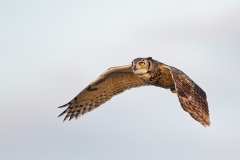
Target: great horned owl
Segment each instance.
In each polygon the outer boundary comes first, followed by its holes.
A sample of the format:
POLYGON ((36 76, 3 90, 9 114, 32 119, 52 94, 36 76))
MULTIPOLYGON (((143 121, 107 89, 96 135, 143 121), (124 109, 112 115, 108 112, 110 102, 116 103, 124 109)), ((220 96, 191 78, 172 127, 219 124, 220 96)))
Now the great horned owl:
POLYGON ((138 58, 134 59, 131 65, 110 68, 102 74, 94 81, 90 84, 84 89, 73 99, 68 103, 58 108, 66 107, 68 108, 59 115, 60 116, 66 114, 64 120, 68 119, 77 118, 86 113, 96 108, 105 102, 109 100, 114 96, 126 90, 134 87, 151 85, 171 90, 171 92, 176 93, 179 99, 181 105, 183 109, 187 112, 196 120, 205 126, 210 124, 207 98, 205 92, 192 80, 184 73, 178 69, 167 65, 148 57, 149 58, 138 58))

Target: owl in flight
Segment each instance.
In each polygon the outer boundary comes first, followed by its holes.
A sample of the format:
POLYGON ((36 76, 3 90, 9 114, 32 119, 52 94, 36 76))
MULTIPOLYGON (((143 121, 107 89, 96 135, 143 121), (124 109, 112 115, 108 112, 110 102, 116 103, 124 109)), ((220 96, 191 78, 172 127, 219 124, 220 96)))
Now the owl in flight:
POLYGON ((86 113, 91 111, 112 98, 113 96, 118 94, 128 89, 135 87, 151 85, 168 89, 173 93, 176 93, 183 109, 191 115, 195 120, 199 122, 204 126, 210 125, 208 106, 207 98, 205 92, 192 80, 184 73, 178 69, 167 65, 148 57, 149 58, 138 58, 134 59, 131 65, 122 66, 109 68, 109 69, 99 76, 96 80, 91 83, 84 89, 73 99, 68 103, 58 108, 67 107, 59 116, 66 114, 64 121, 67 119, 77 118, 86 113))

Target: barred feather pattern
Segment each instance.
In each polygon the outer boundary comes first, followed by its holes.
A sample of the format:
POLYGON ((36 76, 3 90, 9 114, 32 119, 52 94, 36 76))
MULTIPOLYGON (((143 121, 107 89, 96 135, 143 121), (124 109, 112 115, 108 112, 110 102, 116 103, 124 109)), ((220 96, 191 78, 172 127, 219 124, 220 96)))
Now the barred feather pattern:
POLYGON ((172 74, 173 80, 175 83, 175 88, 180 102, 183 109, 187 112, 196 120, 205 126, 209 126, 210 124, 209 114, 207 98, 206 93, 192 80, 183 72, 173 67, 169 67, 170 69, 170 73, 172 74))
POLYGON ((126 66, 128 67, 123 67, 122 70, 120 69, 111 68, 103 74, 105 76, 100 76, 97 80, 92 83, 76 96, 75 98, 65 105, 64 105, 59 108, 68 106, 69 107, 58 116, 61 116, 65 114, 66 114, 64 121, 67 119, 71 120, 73 117, 77 118, 86 113, 91 111, 112 98, 113 96, 118 94, 126 90, 131 88, 140 86, 147 85, 147 83, 141 79, 139 79, 136 75, 135 76, 131 70, 131 66, 126 66))

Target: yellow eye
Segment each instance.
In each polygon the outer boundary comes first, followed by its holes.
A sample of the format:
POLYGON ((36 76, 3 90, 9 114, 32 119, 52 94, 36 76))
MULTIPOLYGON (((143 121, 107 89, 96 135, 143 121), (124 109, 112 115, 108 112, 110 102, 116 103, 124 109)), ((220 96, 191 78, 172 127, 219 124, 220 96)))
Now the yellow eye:
POLYGON ((139 62, 140 67, 141 66, 144 66, 145 64, 145 62, 139 62))

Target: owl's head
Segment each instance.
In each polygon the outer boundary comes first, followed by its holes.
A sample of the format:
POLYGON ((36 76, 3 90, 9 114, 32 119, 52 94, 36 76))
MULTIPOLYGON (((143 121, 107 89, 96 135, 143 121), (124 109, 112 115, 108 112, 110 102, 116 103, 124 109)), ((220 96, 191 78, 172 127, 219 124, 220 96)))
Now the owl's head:
POLYGON ((150 72, 148 71, 153 71, 155 67, 156 67, 153 59, 151 58, 153 57, 150 57, 146 58, 137 58, 133 60, 132 65, 132 69, 134 73, 134 74, 138 75, 142 75, 148 73, 150 72))

